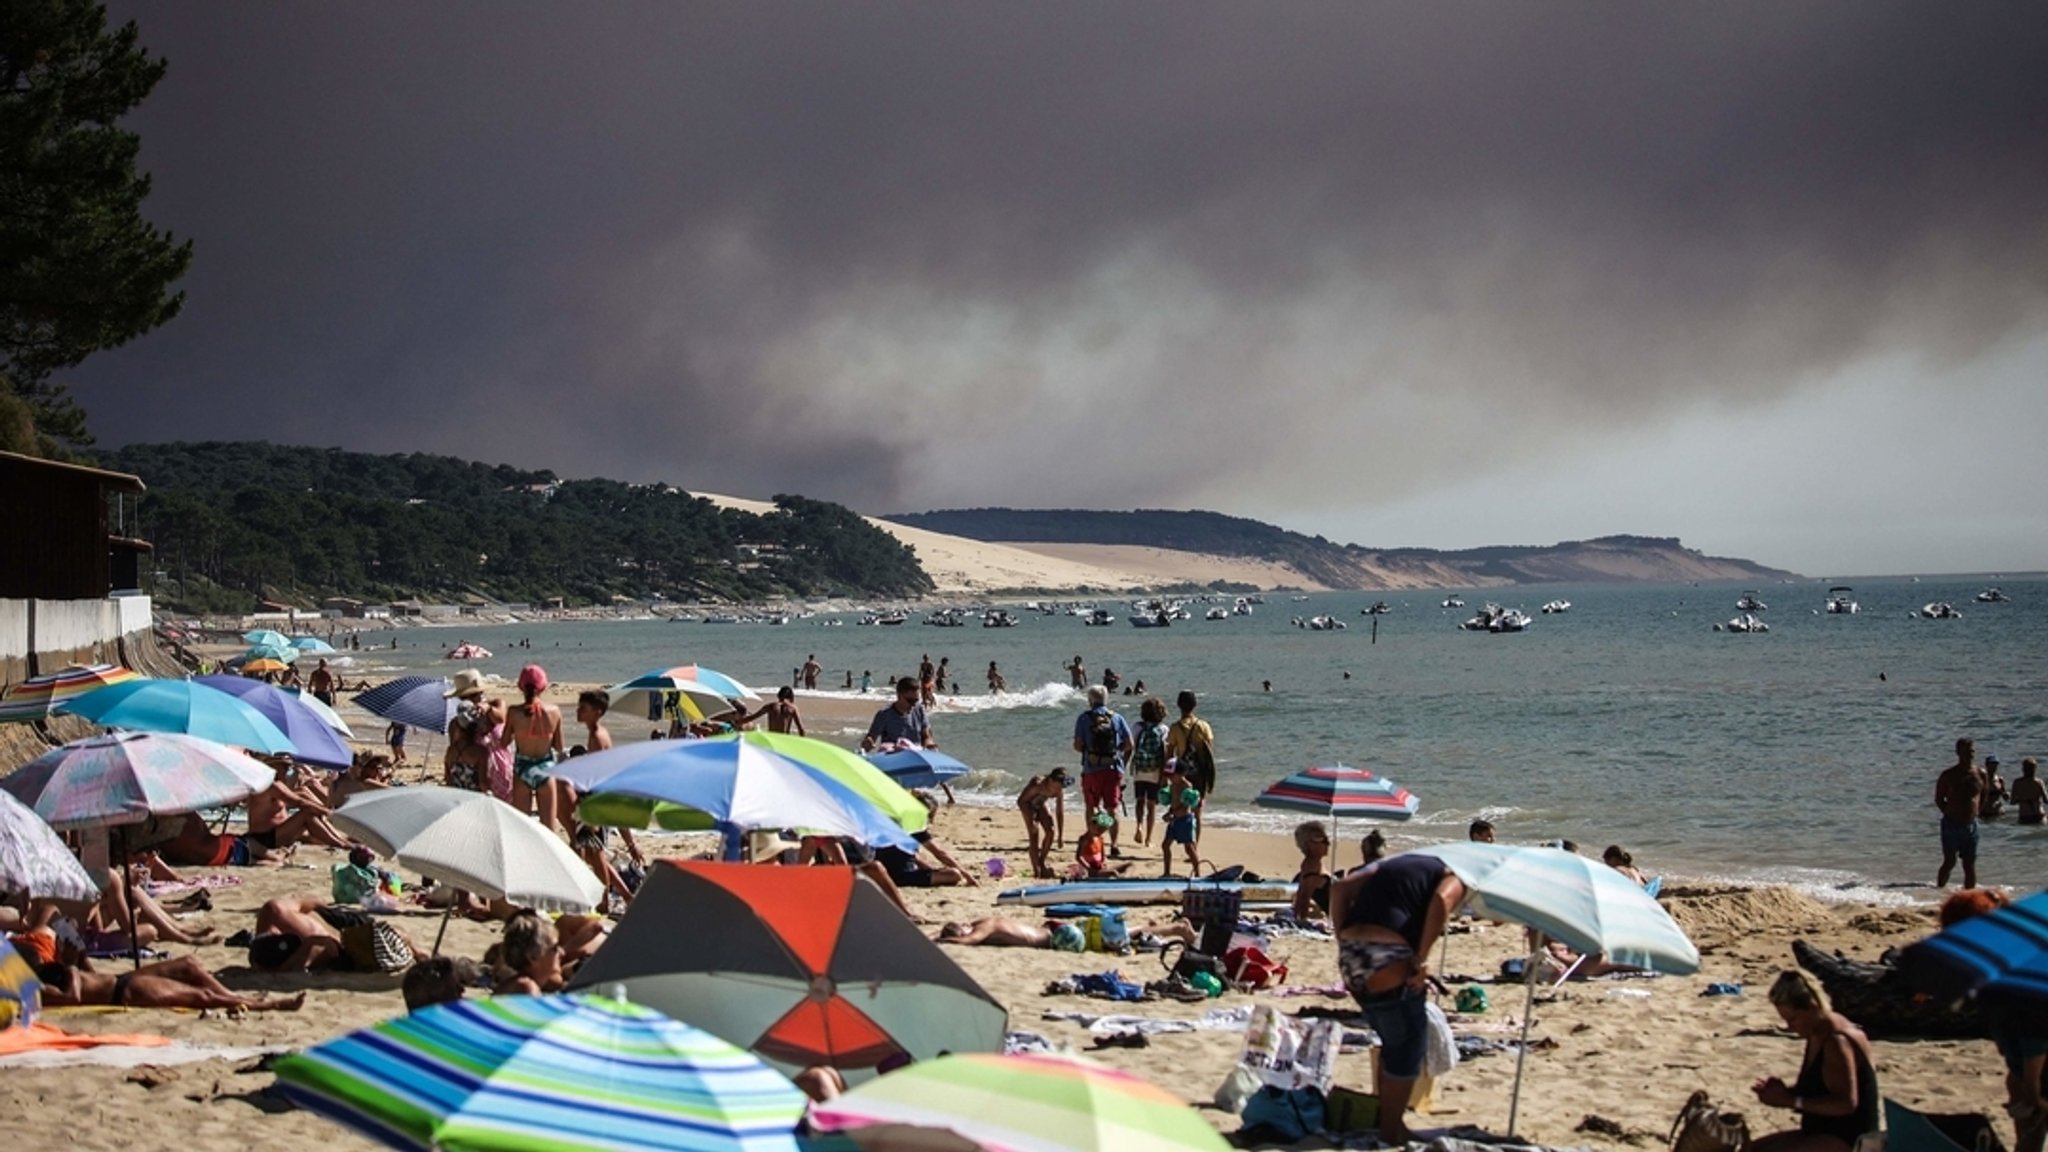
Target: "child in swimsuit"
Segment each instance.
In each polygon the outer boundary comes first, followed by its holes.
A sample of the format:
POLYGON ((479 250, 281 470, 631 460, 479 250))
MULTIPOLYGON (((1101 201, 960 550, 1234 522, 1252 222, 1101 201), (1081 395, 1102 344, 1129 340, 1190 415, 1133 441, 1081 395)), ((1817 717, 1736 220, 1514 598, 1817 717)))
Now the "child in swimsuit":
POLYGON ((1191 787, 1182 787, 1174 792, 1167 816, 1163 841, 1164 874, 1172 877, 1172 858, 1174 846, 1179 843, 1183 847, 1191 876, 1199 869, 1195 845, 1195 814, 1201 803, 1201 792, 1191 787))
POLYGON ((1017 802, 1026 824, 1029 841, 1029 852, 1034 876, 1043 879, 1052 879, 1056 875, 1049 861, 1053 846, 1063 839, 1064 811, 1064 791, 1071 781, 1064 768, 1056 768, 1044 776, 1033 777, 1019 794, 1017 802), (1057 815, 1048 809, 1048 804, 1057 810, 1057 815))
POLYGON ((1112 865, 1108 858, 1104 837, 1107 829, 1113 825, 1114 819, 1107 811, 1095 813, 1088 828, 1077 843, 1076 859, 1083 876, 1089 878, 1119 875, 1130 866, 1128 862, 1112 865))

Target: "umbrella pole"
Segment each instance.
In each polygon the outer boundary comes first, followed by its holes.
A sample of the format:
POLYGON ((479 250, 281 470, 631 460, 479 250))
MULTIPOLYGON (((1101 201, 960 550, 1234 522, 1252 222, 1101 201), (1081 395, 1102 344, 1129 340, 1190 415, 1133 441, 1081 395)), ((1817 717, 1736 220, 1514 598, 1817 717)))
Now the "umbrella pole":
POLYGON ((1540 946, 1532 949, 1524 965, 1525 1006, 1517 1055, 1511 1099, 1511 1108, 1507 1136, 1515 1136, 1519 1106, 1519 1094, 1522 1081, 1532 1017, 1536 965, 1541 951, 1540 946))
POLYGON ((438 956, 439 952, 454 905, 452 901, 444 907, 444 914, 435 938, 432 951, 432 956, 438 956))
POLYGON ((124 901, 127 912, 127 926, 130 943, 131 962, 133 969, 139 970, 140 964, 137 912, 133 896, 132 874, 125 828, 115 831, 120 843, 120 863, 124 901))

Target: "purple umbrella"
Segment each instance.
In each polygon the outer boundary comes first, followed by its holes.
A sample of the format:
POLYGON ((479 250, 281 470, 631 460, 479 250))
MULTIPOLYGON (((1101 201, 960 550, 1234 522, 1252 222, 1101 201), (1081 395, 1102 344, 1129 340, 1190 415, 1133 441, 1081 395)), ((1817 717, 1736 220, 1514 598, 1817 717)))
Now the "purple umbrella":
POLYGON ((297 759, 313 764, 346 769, 353 763, 352 753, 334 732, 326 719, 296 696, 279 688, 248 677, 211 675, 198 677, 195 681, 239 698, 282 730, 295 747, 297 759))

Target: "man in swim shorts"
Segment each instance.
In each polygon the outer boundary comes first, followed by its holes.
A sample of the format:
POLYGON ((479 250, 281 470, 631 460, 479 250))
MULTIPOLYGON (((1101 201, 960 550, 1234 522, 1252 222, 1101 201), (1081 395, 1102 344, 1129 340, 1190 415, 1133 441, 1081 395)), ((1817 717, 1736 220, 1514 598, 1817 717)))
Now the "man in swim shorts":
POLYGON ((1937 888, 1946 886, 1958 860, 1963 864, 1964 888, 1975 888, 1978 841, 1977 817, 1987 783, 1984 773, 1976 767, 1973 741, 1963 737, 1956 742, 1957 762, 1938 776, 1935 792, 1935 805, 1941 814, 1940 835, 1943 858, 1937 877, 1937 888))
POLYGON ((1417 852, 1387 858, 1370 871, 1355 872, 1332 885, 1331 918, 1337 930, 1339 968, 1345 983, 1382 1042, 1378 1081, 1380 1141, 1390 1145, 1405 1145, 1411 1139, 1403 1116, 1422 1067, 1427 1044, 1426 990, 1429 977, 1425 959, 1466 894, 1463 885, 1440 859, 1417 852))

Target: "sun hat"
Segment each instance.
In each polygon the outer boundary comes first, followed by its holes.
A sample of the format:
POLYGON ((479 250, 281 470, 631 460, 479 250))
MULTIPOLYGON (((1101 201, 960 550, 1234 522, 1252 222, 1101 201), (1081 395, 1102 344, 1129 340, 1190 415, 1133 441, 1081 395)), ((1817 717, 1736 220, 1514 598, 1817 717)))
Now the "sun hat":
POLYGON ((474 669, 464 669, 453 674, 451 688, 443 694, 445 698, 465 698, 476 695, 480 695, 485 691, 482 675, 474 669))

